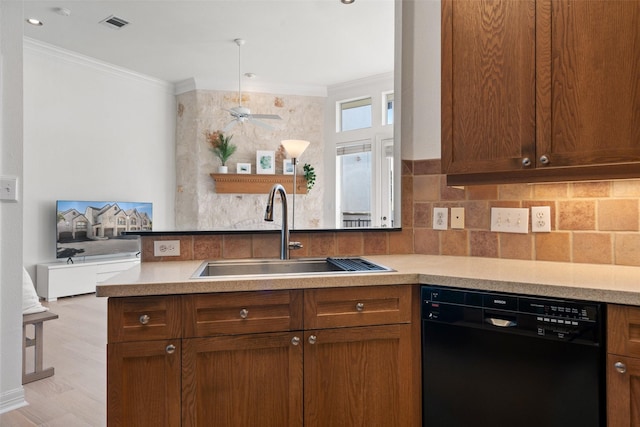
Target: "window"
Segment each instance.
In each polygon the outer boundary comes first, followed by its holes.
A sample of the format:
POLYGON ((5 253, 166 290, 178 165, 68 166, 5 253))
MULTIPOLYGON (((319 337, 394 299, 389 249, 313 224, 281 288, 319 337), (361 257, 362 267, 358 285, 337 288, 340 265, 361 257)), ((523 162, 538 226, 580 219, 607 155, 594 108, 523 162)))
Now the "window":
POLYGON ((74 224, 76 224, 76 230, 87 230, 87 222, 85 221, 78 221, 74 224))
POLYGON ((394 122, 394 93, 387 93, 383 95, 383 99, 384 109, 383 113, 384 121, 383 125, 392 125, 394 122))
POLYGON ((339 131, 345 131, 368 128, 372 127, 372 101, 370 97, 368 98, 358 99, 339 103, 340 121, 340 127, 339 131))
POLYGON ((118 218, 117 223, 119 225, 126 225, 126 222, 124 218, 118 218))
POLYGON ((371 226, 372 157, 370 141, 342 144, 337 147, 337 173, 340 198, 339 202, 342 227, 366 227, 371 226))

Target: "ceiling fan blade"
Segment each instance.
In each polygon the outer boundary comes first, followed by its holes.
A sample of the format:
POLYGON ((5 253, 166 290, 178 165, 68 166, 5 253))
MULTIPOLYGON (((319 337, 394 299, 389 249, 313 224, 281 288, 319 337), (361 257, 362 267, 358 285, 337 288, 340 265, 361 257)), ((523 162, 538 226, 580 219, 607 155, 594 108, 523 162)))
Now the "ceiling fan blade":
POLYGON ((283 119, 278 115, 274 114, 251 114, 252 118, 257 119, 275 119, 279 120, 283 119))
POLYGON ((223 128, 223 132, 226 132, 230 130, 238 123, 238 119, 235 119, 231 121, 223 128))
POLYGON ((251 123, 269 130, 273 130, 274 128, 271 126, 263 122, 254 119, 255 116, 253 116, 248 119, 250 123, 251 123))

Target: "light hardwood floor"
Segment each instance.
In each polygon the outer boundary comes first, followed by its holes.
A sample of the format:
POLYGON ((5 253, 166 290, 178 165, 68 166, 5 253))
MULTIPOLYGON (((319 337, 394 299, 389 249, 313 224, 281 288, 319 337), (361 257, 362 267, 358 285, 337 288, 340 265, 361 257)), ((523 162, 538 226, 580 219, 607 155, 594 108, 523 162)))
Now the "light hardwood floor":
POLYGON ((76 427, 87 426, 98 427, 106 425, 106 381, 107 299, 88 294, 81 296, 62 298, 54 302, 45 303, 51 310, 59 315, 59 319, 44 322, 44 367, 54 367, 55 372, 54 376, 24 385, 28 406, 0 415, 0 426, 5 427, 39 426, 64 427, 76 427))

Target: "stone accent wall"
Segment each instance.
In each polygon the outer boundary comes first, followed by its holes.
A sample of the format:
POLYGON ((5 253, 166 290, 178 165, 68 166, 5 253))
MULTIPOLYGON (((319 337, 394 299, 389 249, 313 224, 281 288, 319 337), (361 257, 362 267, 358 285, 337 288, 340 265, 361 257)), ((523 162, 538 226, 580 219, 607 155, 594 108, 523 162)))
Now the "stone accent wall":
MULTIPOLYGON (((177 95, 176 176, 176 228, 185 230, 266 229, 279 228, 281 211, 276 209, 274 223, 262 221, 268 194, 218 194, 215 190, 215 184, 209 173, 216 173, 220 162, 213 154, 205 137, 205 131, 222 130, 232 119, 227 109, 238 105, 237 93, 230 92, 197 90, 177 95)), ((227 163, 230 173, 236 173, 236 163, 252 163, 252 173, 256 174, 256 150, 278 151, 282 139, 305 139, 311 143, 300 159, 298 165, 298 175, 303 174, 302 166, 309 162, 315 169, 319 178, 323 172, 323 133, 325 97, 244 93, 241 104, 257 114, 278 114, 283 120, 263 120, 275 129, 269 130, 251 123, 237 124, 225 134, 233 136, 232 142, 239 147, 227 163)), ((295 224, 297 228, 322 228, 323 196, 322 179, 318 179, 313 189, 307 195, 296 195, 296 217, 295 224)), ((276 156, 276 173, 282 173, 282 153, 276 156)), ((289 196, 289 215, 291 218, 292 200, 289 196)))

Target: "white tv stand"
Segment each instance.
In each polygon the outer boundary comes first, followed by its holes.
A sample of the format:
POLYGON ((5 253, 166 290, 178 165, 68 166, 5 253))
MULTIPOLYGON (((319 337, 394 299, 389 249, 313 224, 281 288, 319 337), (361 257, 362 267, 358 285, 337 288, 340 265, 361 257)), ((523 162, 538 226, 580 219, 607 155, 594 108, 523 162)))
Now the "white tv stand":
POLYGON ((54 301, 61 297, 91 293, 96 291, 96 284, 100 283, 119 273, 132 267, 140 262, 140 258, 128 257, 126 258, 113 258, 91 261, 76 261, 68 264, 64 261, 37 265, 37 284, 36 289, 39 296, 47 301, 54 301))

